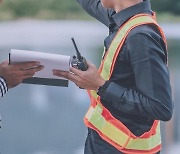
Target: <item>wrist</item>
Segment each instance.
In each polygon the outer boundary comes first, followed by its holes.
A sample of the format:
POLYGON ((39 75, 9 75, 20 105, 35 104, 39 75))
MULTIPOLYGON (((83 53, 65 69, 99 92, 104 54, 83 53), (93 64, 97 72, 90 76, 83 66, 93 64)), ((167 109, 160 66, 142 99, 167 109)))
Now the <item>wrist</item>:
POLYGON ((98 91, 99 88, 104 85, 106 81, 103 79, 99 81, 97 86, 95 90, 98 91))

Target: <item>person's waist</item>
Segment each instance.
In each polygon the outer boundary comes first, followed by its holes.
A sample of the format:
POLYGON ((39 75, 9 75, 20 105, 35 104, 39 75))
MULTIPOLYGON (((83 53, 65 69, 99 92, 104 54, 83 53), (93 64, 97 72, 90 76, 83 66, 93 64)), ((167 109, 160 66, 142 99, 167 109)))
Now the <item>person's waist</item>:
POLYGON ((105 101, 101 100, 103 104, 109 104, 111 105, 105 106, 110 112, 113 116, 115 118, 122 122, 131 132, 137 136, 141 136, 144 133, 150 130, 151 127, 154 121, 155 120, 153 120, 146 118, 143 116, 132 115, 128 113, 122 112, 118 110, 111 106, 113 105, 111 104, 107 102, 105 103, 105 101))

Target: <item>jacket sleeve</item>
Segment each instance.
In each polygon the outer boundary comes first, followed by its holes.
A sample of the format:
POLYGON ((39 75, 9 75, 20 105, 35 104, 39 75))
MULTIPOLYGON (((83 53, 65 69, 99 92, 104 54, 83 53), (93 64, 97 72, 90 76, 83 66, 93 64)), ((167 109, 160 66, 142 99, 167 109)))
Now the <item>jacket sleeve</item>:
POLYGON ((112 13, 112 10, 107 9, 103 7, 100 0, 77 0, 77 1, 86 12, 91 15, 91 16, 95 18, 107 26, 109 26, 109 15, 111 11, 112 13))
POLYGON ((173 107, 171 89, 168 69, 165 63, 166 59, 165 53, 158 40, 155 39, 144 33, 135 34, 127 41, 127 48, 135 80, 136 88, 132 89, 124 87, 116 83, 108 81, 109 83, 104 92, 100 95, 102 99, 106 100, 108 103, 112 103, 113 107, 114 107, 118 110, 135 115, 140 115, 151 119, 158 120, 166 121, 171 120, 173 107))
POLYGON ((0 97, 3 97, 5 93, 7 93, 8 90, 7 85, 5 81, 1 76, 0 79, 0 97))

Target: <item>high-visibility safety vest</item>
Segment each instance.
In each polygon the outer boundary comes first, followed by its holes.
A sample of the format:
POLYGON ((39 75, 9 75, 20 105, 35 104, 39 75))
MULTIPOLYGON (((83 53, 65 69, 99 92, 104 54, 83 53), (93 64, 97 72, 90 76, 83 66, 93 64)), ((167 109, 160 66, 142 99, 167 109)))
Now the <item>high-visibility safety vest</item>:
MULTIPOLYGON (((139 136, 134 135, 123 123, 114 117, 112 115, 102 104, 100 100, 100 96, 97 95, 96 91, 88 91, 91 102, 89 109, 84 118, 85 125, 90 128, 96 131, 100 136, 104 140, 113 146, 120 151, 124 153, 131 154, 151 154, 156 153, 161 150, 161 143, 160 124, 160 120, 155 120, 150 130, 139 136)), ((118 55, 130 31, 138 26, 149 24, 154 25, 158 28, 166 44, 166 40, 163 31, 157 23, 156 19, 155 12, 153 16, 146 14, 139 14, 135 16, 130 19, 120 28, 112 42, 104 58, 101 63, 99 70, 101 77, 105 80, 109 80, 113 72, 114 66, 118 55)))

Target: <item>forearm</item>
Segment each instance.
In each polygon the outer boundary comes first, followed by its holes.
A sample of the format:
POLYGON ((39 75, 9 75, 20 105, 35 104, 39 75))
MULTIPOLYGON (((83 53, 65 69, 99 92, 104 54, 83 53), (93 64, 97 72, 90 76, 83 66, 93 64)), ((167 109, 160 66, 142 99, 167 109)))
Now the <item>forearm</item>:
POLYGON ((1 76, 0 78, 0 97, 2 97, 6 94, 8 90, 7 85, 5 81, 1 76))
MULTIPOLYGON (((104 91, 104 92, 100 94, 102 102, 103 102, 103 100, 107 103, 112 105, 113 107, 122 112, 128 113, 132 115, 144 116, 145 117, 152 119, 161 120, 166 121, 170 119, 172 115, 172 110, 171 105, 169 106, 168 104, 171 104, 171 95, 170 97, 169 94, 170 92, 168 91, 161 94, 169 97, 165 97, 161 98, 161 100, 156 97, 157 98, 152 98, 148 97, 137 90, 126 88, 123 87, 113 82, 110 82, 108 86, 104 91)), ((157 92, 161 93, 164 91, 159 91, 157 92)))

